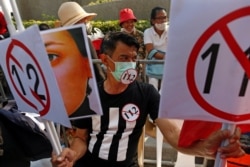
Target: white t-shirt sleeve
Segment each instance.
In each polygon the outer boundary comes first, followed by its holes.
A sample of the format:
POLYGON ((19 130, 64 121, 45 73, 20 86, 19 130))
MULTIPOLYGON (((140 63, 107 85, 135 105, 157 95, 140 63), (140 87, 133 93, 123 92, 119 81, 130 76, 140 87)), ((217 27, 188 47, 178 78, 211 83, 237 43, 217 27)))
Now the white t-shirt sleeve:
POLYGON ((144 44, 153 43, 153 41, 151 37, 152 31, 151 33, 151 28, 149 28, 145 30, 144 33, 144 44))

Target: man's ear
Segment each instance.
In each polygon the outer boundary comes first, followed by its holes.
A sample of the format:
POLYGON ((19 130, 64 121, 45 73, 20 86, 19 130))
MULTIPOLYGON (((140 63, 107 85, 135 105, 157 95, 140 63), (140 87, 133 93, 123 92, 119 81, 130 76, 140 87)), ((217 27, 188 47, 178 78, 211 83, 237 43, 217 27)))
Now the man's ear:
POLYGON ((99 55, 99 56, 101 60, 104 65, 107 65, 107 55, 102 53, 102 54, 99 55))

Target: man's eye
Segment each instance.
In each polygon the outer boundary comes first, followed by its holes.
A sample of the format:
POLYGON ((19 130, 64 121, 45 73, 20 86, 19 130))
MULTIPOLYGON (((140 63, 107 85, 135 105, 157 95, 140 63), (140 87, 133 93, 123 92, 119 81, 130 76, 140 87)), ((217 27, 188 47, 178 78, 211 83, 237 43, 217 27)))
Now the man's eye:
POLYGON ((52 61, 56 59, 57 57, 58 59, 58 55, 54 54, 48 54, 49 61, 52 61))

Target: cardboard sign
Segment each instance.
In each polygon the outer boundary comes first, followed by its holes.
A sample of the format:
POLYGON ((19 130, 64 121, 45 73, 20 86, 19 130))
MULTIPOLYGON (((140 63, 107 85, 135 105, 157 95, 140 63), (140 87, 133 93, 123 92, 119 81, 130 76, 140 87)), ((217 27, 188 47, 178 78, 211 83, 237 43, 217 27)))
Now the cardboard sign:
POLYGON ((49 59, 63 99, 66 109, 67 113, 71 120, 78 119, 91 116, 96 114, 100 115, 102 114, 102 110, 97 87, 97 82, 95 76, 92 59, 90 53, 90 49, 86 31, 86 27, 83 25, 73 25, 75 26, 64 27, 42 31, 41 32, 41 36, 45 46, 47 52, 47 56, 49 59))
POLYGON ((26 30, 18 33, 7 39, 0 41, 0 47, 1 53, 0 60, 1 66, 4 72, 7 81, 16 102, 19 110, 23 112, 27 112, 38 113, 44 119, 56 122, 68 127, 71 127, 60 92, 58 88, 57 83, 49 62, 46 51, 45 51, 43 42, 40 36, 39 30, 37 26, 32 26, 26 30))
POLYGON ((250 34, 247 32, 250 27, 250 2, 243 0, 236 1, 232 0, 222 0, 218 1, 214 0, 197 1, 189 0, 176 0, 171 3, 169 35, 165 62, 162 91, 162 96, 160 104, 160 117, 203 120, 232 123, 247 122, 250 118, 250 107, 249 103, 250 97, 250 86, 248 82, 250 77, 250 34))

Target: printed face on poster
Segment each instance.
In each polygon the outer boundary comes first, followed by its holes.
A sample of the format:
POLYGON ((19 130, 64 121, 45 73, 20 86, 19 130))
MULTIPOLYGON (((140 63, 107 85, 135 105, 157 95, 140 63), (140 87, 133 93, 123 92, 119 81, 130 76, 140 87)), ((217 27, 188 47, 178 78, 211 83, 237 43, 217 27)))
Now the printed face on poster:
POLYGON ((51 66, 56 78, 66 109, 67 113, 71 120, 91 116, 91 115, 102 114, 102 112, 94 73, 92 60, 90 54, 89 45, 87 37, 86 30, 84 25, 74 25, 76 26, 58 28, 44 31, 41 32, 41 36, 43 40, 47 53, 51 66))
POLYGON ((250 96, 249 80, 250 76, 250 64, 249 60, 250 54, 250 47, 249 43, 250 35, 247 30, 250 28, 250 2, 242 0, 238 1, 228 0, 215 1, 217 0, 204 1, 176 0, 171 3, 170 14, 170 22, 167 51, 166 53, 167 57, 165 62, 163 79, 162 96, 160 106, 160 117, 196 120, 202 120, 222 122, 247 122, 250 118, 250 108, 249 104, 250 96))

